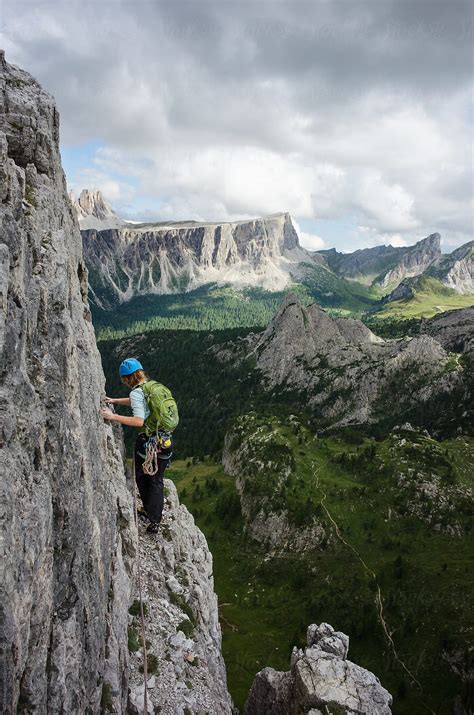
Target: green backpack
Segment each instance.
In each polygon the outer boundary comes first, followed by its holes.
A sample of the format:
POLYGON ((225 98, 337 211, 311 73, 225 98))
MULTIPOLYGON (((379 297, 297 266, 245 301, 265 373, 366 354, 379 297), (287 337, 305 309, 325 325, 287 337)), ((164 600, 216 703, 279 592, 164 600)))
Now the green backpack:
POLYGON ((176 427, 179 421, 178 408, 170 390, 162 384, 154 380, 149 380, 141 386, 150 411, 150 414, 145 421, 146 434, 150 435, 159 430, 171 433, 176 427))

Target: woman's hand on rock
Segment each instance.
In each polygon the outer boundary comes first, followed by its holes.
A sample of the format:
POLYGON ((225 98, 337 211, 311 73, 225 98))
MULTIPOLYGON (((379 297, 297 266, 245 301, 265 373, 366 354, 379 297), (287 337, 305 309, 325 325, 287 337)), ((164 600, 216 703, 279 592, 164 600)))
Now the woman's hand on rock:
POLYGON ((108 409, 103 409, 99 412, 103 418, 107 420, 114 420, 116 417, 116 413, 115 413, 108 409))
POLYGON ((105 400, 105 402, 108 404, 114 404, 115 402, 115 398, 107 397, 106 395, 105 400))

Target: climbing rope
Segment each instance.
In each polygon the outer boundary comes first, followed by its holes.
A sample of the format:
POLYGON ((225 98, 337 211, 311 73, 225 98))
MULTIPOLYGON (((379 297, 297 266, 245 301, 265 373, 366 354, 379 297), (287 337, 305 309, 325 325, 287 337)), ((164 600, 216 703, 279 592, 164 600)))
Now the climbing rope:
MULTIPOLYGON (((147 664, 147 654, 145 632, 145 624, 143 604, 142 593, 140 554, 138 550, 138 567, 137 571, 140 609, 141 631, 143 650, 144 687, 144 707, 143 711, 144 715, 148 715, 148 707, 147 664)), ((134 513, 135 523, 138 531, 137 489, 135 475, 135 463, 132 459, 133 467, 134 499, 134 513)), ((138 544, 138 549, 140 548, 140 544, 138 544)))
POLYGON ((142 468, 144 473, 151 476, 155 474, 158 470, 159 462, 158 464, 159 455, 161 451, 156 437, 150 437, 146 447, 146 458, 143 464, 142 468))

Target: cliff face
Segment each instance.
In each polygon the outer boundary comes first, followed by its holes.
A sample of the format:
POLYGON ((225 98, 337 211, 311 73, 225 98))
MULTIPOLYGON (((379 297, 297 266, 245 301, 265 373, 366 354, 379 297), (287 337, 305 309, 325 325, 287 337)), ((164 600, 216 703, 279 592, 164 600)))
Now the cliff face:
POLYGON ((319 252, 324 258, 331 270, 340 276, 350 280, 355 280, 365 284, 378 284, 388 289, 399 284, 403 279, 421 274, 436 260, 441 257, 440 244, 440 236, 437 232, 411 246, 407 247, 379 246, 371 248, 358 250, 352 253, 342 254, 333 249, 319 252))
MULTIPOLYGON (((266 553, 291 552, 302 553, 310 549, 317 549, 323 541, 328 542, 331 533, 323 527, 321 520, 314 519, 310 525, 295 524, 291 522, 286 505, 281 498, 277 504, 271 495, 280 491, 291 479, 294 468, 291 453, 279 454, 273 445, 268 449, 269 434, 267 429, 261 427, 256 422, 253 415, 244 415, 236 420, 230 431, 226 434, 222 457, 222 463, 227 474, 235 477, 246 534, 266 548, 266 553), (248 488, 250 483, 255 486, 257 479, 265 479, 267 495, 248 488)), ((291 424, 294 429, 299 427, 298 417, 291 415, 291 424)))
MULTIPOLYGON (((8 64, 0 54, 0 78, 3 100, 0 106, 0 227, 0 288, 1 412, 2 518, 0 528, 4 561, 1 601, 2 694, 4 711, 23 713, 66 713, 133 712, 144 680, 138 666, 144 660, 139 639, 129 660, 130 628, 134 629, 134 616, 129 614, 137 552, 137 537, 131 498, 124 473, 122 434, 98 415, 105 382, 95 341, 87 297, 88 285, 79 229, 74 210, 68 198, 58 148, 59 120, 53 101, 30 75, 8 64)), ((166 527, 154 539, 141 533, 140 558, 149 617, 146 635, 160 660, 161 679, 152 698, 164 713, 182 713, 188 704, 227 714, 233 709, 227 692, 216 597, 213 590, 212 561, 205 539, 184 507, 180 507, 173 484, 168 483, 166 527)))
POLYGON ((271 290, 280 290, 288 284, 291 274, 301 261, 312 261, 310 254, 300 247, 289 214, 276 214, 265 218, 233 223, 216 224, 149 225, 99 231, 94 230, 82 231, 85 258, 90 271, 91 299, 100 307, 107 308, 141 294, 160 294, 185 292, 207 283, 227 283, 239 286, 255 285, 271 290))
POLYGON ((437 284, 440 290, 444 286, 460 294, 469 295, 474 294, 474 242, 470 242, 458 248, 449 254, 436 257, 423 272, 415 275, 411 274, 400 282, 394 290, 385 297, 383 302, 389 302, 413 298, 419 290, 427 290, 427 285, 426 277, 437 279, 441 284, 437 284))
POLYGON ((404 279, 420 275, 426 271, 441 255, 440 246, 440 233, 434 233, 405 250, 395 266, 386 272, 382 273, 375 282, 386 288, 393 287, 397 285, 404 279))
MULTIPOLYGON (((149 678, 148 701, 150 713, 159 712, 163 715, 177 715, 186 709, 193 713, 218 713, 222 715, 232 715, 232 705, 226 686, 226 673, 221 651, 221 632, 219 623, 217 598, 213 590, 212 558, 204 536, 195 525, 192 515, 179 503, 175 486, 170 480, 165 480, 166 495, 162 526, 158 537, 148 535, 144 527, 140 525, 140 561, 142 573, 143 595, 146 606, 145 626, 148 643, 148 663, 155 663, 149 678)), ((130 655, 131 712, 143 713, 144 687, 142 668, 143 654, 141 647, 130 655)), ((139 640, 140 620, 138 615, 130 615, 130 636, 139 640)), ((138 598, 138 590, 135 586, 134 598, 138 598)))
POLYGON ((369 286, 378 275, 394 266, 404 253, 404 249, 399 247, 387 246, 377 246, 372 248, 362 249, 357 250, 351 253, 340 253, 335 249, 322 250, 318 252, 324 259, 329 267, 335 274, 348 280, 353 280, 358 281, 369 286))
POLYGON ((474 319, 474 307, 445 312, 429 320, 423 322, 421 326, 421 332, 432 336, 447 350, 454 352, 465 353, 474 353, 474 337, 473 333, 474 319))
POLYGON ((452 253, 437 259, 429 268, 427 274, 439 279, 444 284, 462 294, 470 294, 474 293, 474 242, 472 241, 456 249, 452 253))
POLYGON ((118 713, 126 707, 127 625, 130 582, 136 539, 129 492, 126 488, 120 440, 99 416, 100 399, 104 392, 104 379, 90 319, 87 297, 87 273, 83 260, 79 229, 69 201, 58 149, 59 118, 53 101, 28 74, 6 63, 2 52, 0 59, 0 164, 1 288, 2 366, 1 381, 2 429, 2 510, 1 533, 4 561, 2 596, 3 702, 7 712, 98 712, 104 689, 118 713))

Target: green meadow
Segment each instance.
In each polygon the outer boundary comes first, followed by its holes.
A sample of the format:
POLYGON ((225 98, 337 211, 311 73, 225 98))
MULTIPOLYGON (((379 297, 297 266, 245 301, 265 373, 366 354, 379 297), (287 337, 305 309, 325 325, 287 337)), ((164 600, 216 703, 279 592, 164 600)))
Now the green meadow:
POLYGON ((429 318, 444 311, 473 306, 474 302, 474 296, 461 294, 445 286, 441 282, 434 278, 424 276, 415 288, 413 297, 388 303, 380 310, 376 314, 378 318, 393 319, 429 318))

